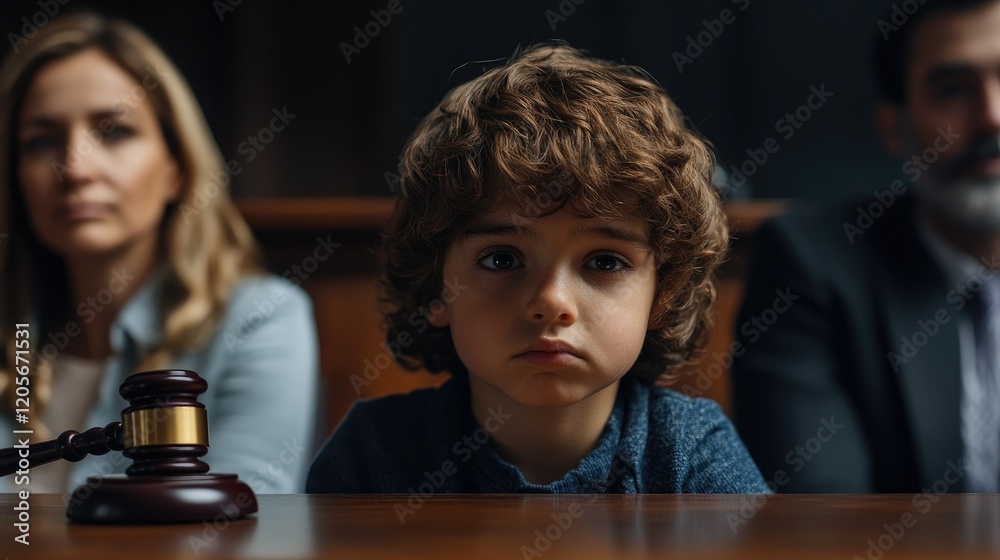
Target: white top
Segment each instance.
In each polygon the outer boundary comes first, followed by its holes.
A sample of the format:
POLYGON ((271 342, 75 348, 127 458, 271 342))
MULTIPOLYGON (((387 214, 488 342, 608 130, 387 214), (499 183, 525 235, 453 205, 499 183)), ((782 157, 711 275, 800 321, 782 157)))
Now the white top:
MULTIPOLYGON (((51 390, 51 399, 41 414, 41 420, 53 438, 68 430, 82 432, 95 426, 84 425, 91 410, 97 401, 98 392, 106 363, 105 359, 88 359, 60 352, 52 361, 53 376, 51 390)), ((60 460, 52 463, 30 469, 30 491, 35 492, 44 492, 57 493, 66 492, 69 475, 74 463, 60 460)))

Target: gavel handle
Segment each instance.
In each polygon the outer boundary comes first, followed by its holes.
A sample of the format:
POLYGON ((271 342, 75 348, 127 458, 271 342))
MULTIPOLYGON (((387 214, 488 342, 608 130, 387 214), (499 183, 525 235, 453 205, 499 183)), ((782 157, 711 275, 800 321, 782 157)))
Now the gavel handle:
POLYGON ((102 428, 93 428, 81 433, 72 430, 62 433, 57 439, 31 445, 26 448, 13 447, 0 450, 0 477, 10 475, 21 469, 20 461, 26 458, 30 469, 60 459, 76 463, 88 455, 103 455, 113 450, 120 451, 124 449, 124 440, 121 422, 113 422, 102 428), (26 451, 26 457, 22 455, 26 451))

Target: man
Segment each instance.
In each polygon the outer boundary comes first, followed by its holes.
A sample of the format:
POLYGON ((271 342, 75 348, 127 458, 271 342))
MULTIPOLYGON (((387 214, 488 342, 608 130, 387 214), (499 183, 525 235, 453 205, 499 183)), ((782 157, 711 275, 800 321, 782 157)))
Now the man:
POLYGON ((733 387, 738 429, 762 472, 782 492, 997 492, 1000 480, 1000 326, 1000 184, 1000 0, 928 0, 902 25, 881 27, 878 70, 882 98, 877 120, 887 151, 906 160, 902 168, 908 179, 877 188, 873 198, 837 211, 804 212, 774 219, 758 231, 755 257, 737 335, 743 346, 734 365, 733 387))

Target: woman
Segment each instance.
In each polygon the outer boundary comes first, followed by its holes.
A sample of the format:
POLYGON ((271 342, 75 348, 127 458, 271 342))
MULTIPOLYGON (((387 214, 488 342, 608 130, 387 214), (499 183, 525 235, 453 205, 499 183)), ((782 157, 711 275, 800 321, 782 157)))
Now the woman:
MULTIPOLYGON (((0 361, 0 432, 26 427, 34 429, 33 441, 50 438, 65 430, 102 426, 118 418, 127 403, 116 392, 121 381, 132 372, 169 367, 195 370, 208 381, 209 389, 201 398, 209 413, 210 449, 205 459, 215 472, 235 472, 258 492, 300 492, 314 425, 317 346, 311 304, 301 288, 262 272, 251 233, 223 189, 228 182, 222 158, 188 85, 164 54, 139 29, 89 13, 55 19, 6 61, 0 73, 0 231, 9 235, 0 240, 0 334, 5 350, 0 361), (15 427, 15 324, 30 324, 30 408, 28 425, 15 427)), ((129 461, 116 452, 77 463, 58 462, 31 470, 31 491, 65 492, 84 482, 89 475, 123 472, 129 461)))

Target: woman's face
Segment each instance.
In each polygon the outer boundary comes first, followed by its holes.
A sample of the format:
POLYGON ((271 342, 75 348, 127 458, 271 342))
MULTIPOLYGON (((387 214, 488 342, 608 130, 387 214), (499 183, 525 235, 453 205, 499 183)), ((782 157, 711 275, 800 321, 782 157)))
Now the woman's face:
POLYGON ((34 232, 46 246, 66 258, 110 256, 140 250, 155 250, 159 226, 167 203, 178 199, 182 179, 176 162, 169 152, 145 88, 98 49, 90 49, 49 63, 37 73, 28 90, 18 121, 18 178, 34 232))

